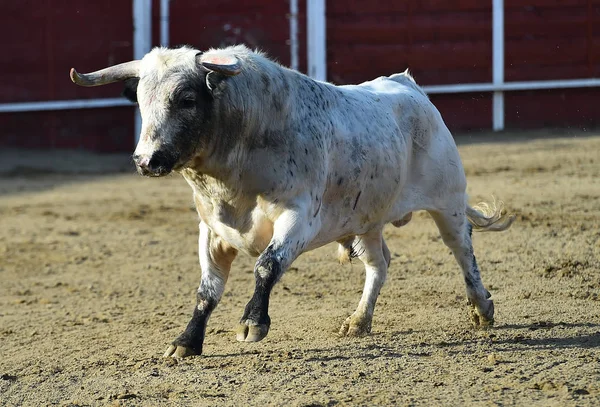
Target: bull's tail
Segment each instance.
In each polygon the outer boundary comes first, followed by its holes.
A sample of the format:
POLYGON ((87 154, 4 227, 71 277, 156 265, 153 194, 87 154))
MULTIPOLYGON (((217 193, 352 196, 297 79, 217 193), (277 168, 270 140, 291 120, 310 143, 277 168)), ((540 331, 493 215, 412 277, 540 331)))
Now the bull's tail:
POLYGON ((509 215, 503 211, 503 202, 494 200, 490 203, 482 202, 472 207, 467 205, 466 215, 474 230, 479 231, 503 231, 509 228, 515 219, 515 215, 509 215))

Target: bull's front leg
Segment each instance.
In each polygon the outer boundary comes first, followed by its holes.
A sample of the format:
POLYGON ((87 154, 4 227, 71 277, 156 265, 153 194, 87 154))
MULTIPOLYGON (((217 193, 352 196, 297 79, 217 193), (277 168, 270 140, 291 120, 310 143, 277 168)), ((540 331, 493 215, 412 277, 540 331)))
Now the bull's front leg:
POLYGON ((254 273, 255 279, 255 288, 253 296, 246 306, 238 328, 236 337, 238 341, 255 342, 262 340, 268 333, 271 321, 268 312, 270 294, 274 286, 294 260, 300 255, 317 233, 320 224, 319 217, 314 214, 310 214, 311 209, 307 207, 298 207, 287 210, 278 218, 274 224, 273 236, 269 245, 259 257, 255 265, 254 273))
POLYGON ((183 333, 177 337, 165 352, 164 357, 171 357, 180 358, 192 355, 201 355, 206 326, 209 317, 222 296, 232 263, 237 254, 237 250, 211 231, 205 223, 201 221, 199 237, 199 258, 202 271, 201 281, 197 293, 197 304, 194 309, 192 317, 183 333))

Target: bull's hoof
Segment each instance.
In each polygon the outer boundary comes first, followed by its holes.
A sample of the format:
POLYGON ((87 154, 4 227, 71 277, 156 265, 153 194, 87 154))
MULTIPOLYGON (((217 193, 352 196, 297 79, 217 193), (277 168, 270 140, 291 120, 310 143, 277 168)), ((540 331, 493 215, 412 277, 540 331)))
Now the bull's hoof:
POLYGON ((251 320, 247 319, 241 321, 236 331, 236 337, 237 341, 244 342, 257 342, 263 339, 267 336, 270 326, 270 324, 258 324, 251 320))
POLYGON ((477 306, 470 304, 470 315, 472 323, 476 328, 486 328, 492 326, 494 322, 494 304, 492 300, 486 300, 477 306))
POLYGON ((339 331, 339 336, 360 337, 368 335, 371 331, 371 320, 364 316, 361 317, 354 314, 347 318, 342 325, 339 331))
POLYGON ((167 349, 163 356, 166 358, 175 358, 177 359, 202 354, 203 335, 199 338, 195 335, 191 334, 187 328, 179 337, 177 337, 167 349))
POLYGON ((202 353, 195 350, 190 347, 187 347, 182 345, 178 345, 172 344, 167 349, 163 356, 165 358, 173 358, 178 359, 196 355, 200 355, 202 353))

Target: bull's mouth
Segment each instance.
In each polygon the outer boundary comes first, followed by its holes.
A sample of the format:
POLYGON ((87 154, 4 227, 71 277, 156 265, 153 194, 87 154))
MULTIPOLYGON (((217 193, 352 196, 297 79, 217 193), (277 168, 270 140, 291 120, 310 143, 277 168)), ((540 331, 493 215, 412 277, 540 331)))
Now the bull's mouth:
POLYGON ((138 173, 143 176, 150 177, 162 177, 168 175, 172 172, 172 169, 164 167, 159 167, 151 169, 145 168, 138 166, 136 166, 137 170, 138 173))

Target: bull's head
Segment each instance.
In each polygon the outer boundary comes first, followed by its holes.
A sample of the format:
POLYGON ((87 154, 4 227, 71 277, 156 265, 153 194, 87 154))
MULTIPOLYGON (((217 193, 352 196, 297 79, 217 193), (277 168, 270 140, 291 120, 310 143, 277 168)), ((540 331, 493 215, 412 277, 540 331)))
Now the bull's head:
POLYGON ((189 48, 170 49, 158 48, 145 55, 143 59, 131 61, 86 74, 81 74, 72 68, 70 72, 71 81, 82 86, 97 86, 125 80, 124 95, 129 99, 138 103, 142 119, 142 129, 133 157, 139 173, 148 176, 161 176, 182 168, 210 142, 202 137, 210 125, 214 99, 221 84, 228 77, 241 73, 241 62, 231 53, 215 51, 205 54, 189 48))

